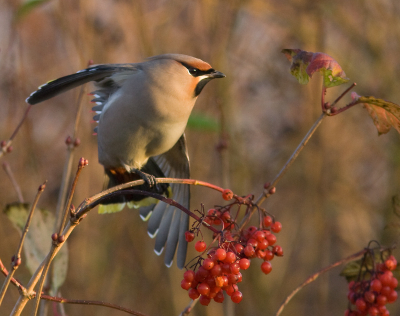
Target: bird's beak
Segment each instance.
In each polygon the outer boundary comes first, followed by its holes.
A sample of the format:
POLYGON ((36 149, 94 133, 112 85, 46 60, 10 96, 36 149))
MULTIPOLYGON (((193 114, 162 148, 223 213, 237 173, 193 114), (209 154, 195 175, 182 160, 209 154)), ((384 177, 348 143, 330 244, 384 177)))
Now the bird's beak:
POLYGON ((217 71, 214 71, 208 75, 208 77, 213 79, 216 78, 223 78, 227 76, 221 72, 217 71))

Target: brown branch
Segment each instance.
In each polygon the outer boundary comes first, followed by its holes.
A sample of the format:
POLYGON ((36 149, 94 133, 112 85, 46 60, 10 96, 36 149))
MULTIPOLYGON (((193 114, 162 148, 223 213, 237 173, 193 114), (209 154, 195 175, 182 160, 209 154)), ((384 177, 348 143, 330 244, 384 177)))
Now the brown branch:
POLYGON ((319 276, 337 266, 357 259, 364 255, 368 250, 369 249, 365 249, 345 258, 328 266, 307 278, 304 282, 293 291, 285 300, 280 307, 275 315, 275 316, 279 316, 282 312, 285 307, 296 294, 303 288, 307 285, 316 280, 319 276))

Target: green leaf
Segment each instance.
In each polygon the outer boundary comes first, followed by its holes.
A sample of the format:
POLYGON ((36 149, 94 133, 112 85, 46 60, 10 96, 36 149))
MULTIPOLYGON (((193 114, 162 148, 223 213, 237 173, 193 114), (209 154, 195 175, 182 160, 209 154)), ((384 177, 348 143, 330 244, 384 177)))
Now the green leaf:
POLYGON ((309 80, 316 71, 320 72, 323 77, 323 83, 325 88, 329 88, 348 82, 349 80, 337 61, 327 54, 316 52, 318 53, 309 52, 298 49, 283 49, 282 51, 291 63, 291 67, 290 70, 292 75, 302 84, 307 84, 309 80))
MULTIPOLYGON (((54 227, 54 215, 48 211, 43 209, 36 209, 33 216, 23 247, 25 258, 22 255, 22 260, 27 266, 32 275, 50 250, 51 244, 51 237, 54 227)), ((64 282, 66 277, 68 261, 68 251, 67 244, 64 244, 53 261, 52 265, 53 269, 52 274, 53 277, 51 287, 54 292, 51 294, 56 294, 57 290, 64 282)), ((14 203, 6 206, 4 212, 21 235, 24 228, 30 209, 30 205, 26 203, 14 203)))
POLYGON ((214 118, 203 114, 197 113, 192 113, 190 117, 189 118, 187 126, 190 128, 199 130, 204 131, 215 132, 219 130, 219 122, 214 118))
POLYGON ((50 1, 48 0, 28 0, 19 7, 17 13, 17 18, 21 18, 22 16, 27 14, 33 10, 35 8, 46 2, 50 1))

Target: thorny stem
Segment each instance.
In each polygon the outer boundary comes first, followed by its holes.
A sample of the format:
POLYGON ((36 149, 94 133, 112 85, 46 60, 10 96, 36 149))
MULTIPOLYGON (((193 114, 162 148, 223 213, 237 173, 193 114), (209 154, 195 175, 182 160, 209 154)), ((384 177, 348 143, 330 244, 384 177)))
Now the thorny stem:
POLYGON ((368 250, 369 249, 363 249, 363 250, 345 258, 328 266, 314 274, 309 277, 288 296, 282 304, 275 315, 275 316, 279 316, 282 312, 285 307, 294 296, 304 287, 314 281, 321 275, 335 267, 340 265, 357 259, 364 255, 368 250))
POLYGON ((25 120, 26 119, 30 109, 33 107, 31 106, 33 105, 29 104, 25 111, 24 115, 9 139, 4 146, 0 147, 0 157, 2 157, 7 151, 7 150, 11 145, 14 138, 25 120))
POLYGON ((3 168, 6 173, 10 179, 11 182, 16 192, 18 197, 18 201, 21 203, 24 203, 24 201, 20 187, 17 182, 14 176, 9 164, 7 162, 3 162, 3 168))
POLYGON ((21 253, 24 241, 30 225, 33 214, 39 199, 45 187, 46 182, 44 182, 39 188, 34 201, 31 207, 22 235, 20 239, 20 242, 15 255, 14 254, 13 260, 11 266, 11 271, 6 278, 0 291, 0 306, 2 303, 2 301, 9 285, 12 278, 15 272, 18 268, 21 262, 21 253))

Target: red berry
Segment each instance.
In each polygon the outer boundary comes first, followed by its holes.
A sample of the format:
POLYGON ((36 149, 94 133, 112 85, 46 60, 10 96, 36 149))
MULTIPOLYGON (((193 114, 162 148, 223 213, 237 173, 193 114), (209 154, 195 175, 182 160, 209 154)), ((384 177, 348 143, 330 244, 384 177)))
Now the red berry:
POLYGON ((382 284, 382 286, 385 286, 390 285, 392 277, 393 277, 393 273, 390 271, 386 271, 382 274, 378 276, 380 277, 378 277, 382 284))
POLYGON ((273 247, 272 252, 277 256, 283 256, 283 250, 281 246, 276 245, 276 246, 273 247))
POLYGON ((261 251, 262 250, 266 249, 269 245, 268 241, 269 240, 266 239, 262 240, 260 243, 259 241, 258 247, 261 251))
POLYGON ((368 310, 368 315, 371 316, 375 316, 379 315, 379 311, 377 307, 373 306, 371 306, 368 310))
POLYGON ((190 298, 194 300, 198 298, 200 295, 198 291, 196 290, 198 289, 191 288, 190 290, 189 288, 188 294, 190 298))
POLYGON ((209 297, 202 295, 201 295, 199 299, 200 304, 205 305, 203 306, 208 306, 211 300, 209 297))
POLYGON ((268 274, 271 272, 272 268, 272 266, 270 262, 266 261, 264 261, 261 265, 261 269, 263 273, 268 274))
POLYGON ((235 303, 240 303, 242 299, 243 296, 241 292, 239 291, 235 291, 231 296, 231 300, 235 303))
POLYGON ((264 260, 271 261, 274 257, 274 253, 270 250, 266 250, 265 253, 265 255, 264 260))
POLYGON ((235 263, 231 263, 230 265, 230 269, 231 273, 236 274, 240 272, 240 267, 239 263, 233 262, 235 263))
POLYGON ((185 233, 185 238, 187 242, 190 242, 194 240, 195 236, 193 232, 187 231, 185 233))
POLYGON ((210 292, 210 287, 207 283, 203 282, 201 283, 197 286, 197 290, 201 295, 205 295, 207 296, 210 292))
POLYGON ((218 276, 220 275, 222 270, 221 265, 217 264, 216 263, 210 271, 210 274, 213 276, 218 276))
POLYGON ((375 299, 375 294, 371 291, 366 291, 364 294, 364 298, 366 302, 373 303, 374 303, 375 299))
POLYGON ((229 211, 224 211, 226 212, 222 213, 221 217, 223 221, 227 222, 231 220, 231 216, 229 211))
POLYGON ((275 235, 274 234, 270 234, 266 236, 267 242, 268 240, 269 245, 272 245, 276 243, 276 239, 277 240, 275 235))
POLYGON ((249 268, 250 264, 250 260, 246 258, 243 258, 239 260, 239 263, 240 269, 245 270, 249 268))
POLYGON ((224 260, 225 263, 232 263, 236 261, 236 255, 232 252, 230 251, 226 253, 226 258, 224 260))
POLYGON ((247 245, 251 245, 255 248, 257 248, 258 244, 258 241, 256 239, 252 238, 250 238, 247 243, 247 245))
POLYGON ((273 223, 271 227, 271 230, 276 233, 279 233, 280 232, 282 228, 282 224, 281 223, 277 221, 278 222, 273 223))
POLYGON ((389 296, 392 290, 390 287, 391 286, 383 286, 380 294, 384 295, 384 296, 388 297, 388 294, 389 296))
POLYGON ((238 291, 238 286, 235 284, 233 284, 229 286, 225 288, 224 288, 227 295, 231 296, 235 291, 238 291))
POLYGON ((190 282, 185 279, 184 278, 181 282, 181 287, 186 290, 189 290, 191 287, 191 282, 190 282))
POLYGON ((256 256, 261 259, 264 259, 266 255, 266 252, 262 250, 258 249, 257 249, 255 253, 256 256))
POLYGON ((215 258, 220 261, 221 261, 225 260, 226 256, 226 251, 224 249, 220 248, 218 248, 215 253, 215 258))
POLYGON ((203 262, 203 267, 207 270, 211 270, 214 266, 214 261, 212 259, 208 258, 206 258, 203 262))
POLYGON ((245 250, 243 250, 246 257, 250 258, 254 256, 255 252, 254 248, 250 245, 248 245, 243 249, 245 250))
POLYGON ((376 279, 375 279, 371 281, 370 285, 370 289, 375 292, 380 293, 380 292, 382 288, 382 284, 380 280, 376 279))
POLYGON ((376 300, 376 304, 382 306, 386 305, 387 301, 387 297, 383 295, 382 296, 381 294, 377 296, 376 300))
POLYGON ((392 290, 387 297, 387 301, 388 303, 392 303, 396 301, 398 296, 398 295, 397 291, 393 290, 392 290))
POLYGON ((185 272, 183 276, 185 277, 183 278, 189 282, 192 282, 194 279, 195 275, 194 271, 190 270, 189 270, 185 272))
POLYGON ((361 311, 361 312, 366 310, 367 306, 367 305, 364 299, 362 298, 358 298, 360 299, 357 299, 355 304, 358 310, 361 311))
POLYGON ((222 303, 224 300, 224 296, 222 291, 221 291, 219 292, 218 292, 214 298, 214 301, 218 303, 222 303))
POLYGON ((263 231, 259 230, 255 232, 253 236, 253 238, 255 238, 259 243, 265 240, 265 233, 263 231))
POLYGON ((265 227, 268 227, 272 225, 273 221, 272 217, 270 216, 265 216, 263 219, 263 223, 265 227))
POLYGON ((393 289, 397 288, 398 284, 398 280, 394 277, 390 280, 392 281, 390 282, 389 286, 393 289))
POLYGON ((197 241, 195 245, 195 247, 196 251, 201 252, 205 251, 206 249, 206 243, 203 241, 197 241))
POLYGON ((222 192, 222 196, 224 200, 228 201, 232 199, 233 197, 233 193, 230 189, 226 189, 222 192))
POLYGON ((235 250, 238 251, 236 252, 240 254, 244 248, 243 245, 242 245, 238 243, 236 243, 234 247, 235 247, 235 250))

